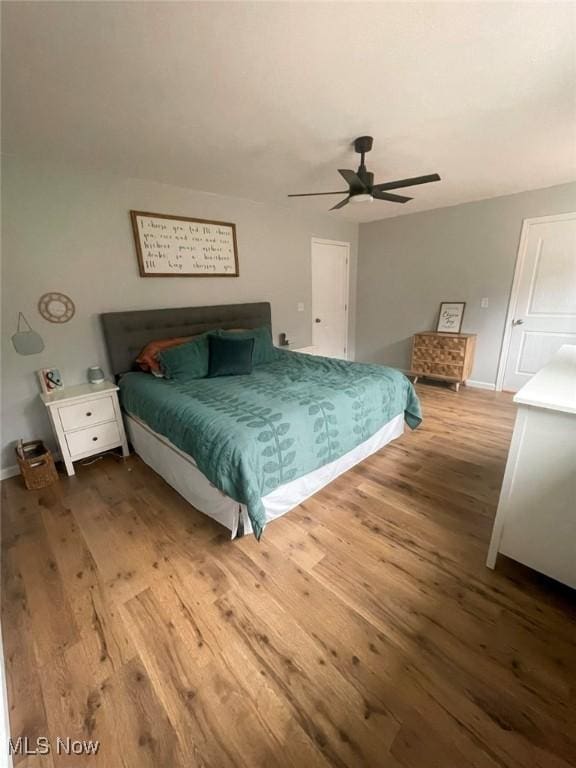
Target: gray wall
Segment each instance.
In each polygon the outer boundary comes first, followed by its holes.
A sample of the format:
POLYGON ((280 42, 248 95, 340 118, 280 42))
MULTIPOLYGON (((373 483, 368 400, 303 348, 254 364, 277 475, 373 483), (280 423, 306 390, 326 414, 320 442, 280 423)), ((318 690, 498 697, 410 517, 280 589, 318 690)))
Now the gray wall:
POLYGON ((440 301, 467 301, 462 331, 478 333, 476 357, 472 380, 495 384, 506 315, 523 218, 576 211, 576 182, 543 189, 409 215, 360 225, 356 330, 356 359, 384 363, 403 369, 409 369, 411 335, 418 331, 435 329, 440 301), (479 303, 484 296, 489 299, 488 309, 482 309, 479 303))
POLYGON ((188 190, 158 183, 103 174, 80 174, 57 168, 35 167, 15 158, 3 158, 3 202, 2 401, 2 468, 15 464, 11 443, 18 438, 51 438, 50 428, 40 397, 35 371, 41 367, 58 366, 66 384, 83 383, 88 365, 107 363, 97 314, 107 311, 271 300, 274 334, 285 330, 296 347, 311 344, 311 294, 310 249, 312 236, 348 241, 352 244, 350 317, 354 319, 355 275, 358 226, 334 217, 310 215, 285 208, 188 190), (128 210, 135 209, 236 222, 240 268, 240 278, 139 278, 128 210), (44 321, 36 311, 39 297, 50 289, 68 294, 76 303, 76 317, 62 327, 44 321), (15 353, 10 338, 15 331, 19 310, 45 339, 45 351, 26 358, 15 353), (304 302, 305 312, 297 313, 297 302, 304 302))

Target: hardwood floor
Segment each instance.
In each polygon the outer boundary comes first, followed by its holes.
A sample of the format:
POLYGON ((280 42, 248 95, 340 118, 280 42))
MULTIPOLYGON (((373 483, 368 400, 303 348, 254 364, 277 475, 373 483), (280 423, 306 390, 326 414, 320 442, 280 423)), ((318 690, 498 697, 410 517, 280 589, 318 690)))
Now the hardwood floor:
POLYGON ((191 508, 135 456, 123 463, 110 456, 45 491, 25 492, 18 477, 3 483, 3 627, 12 738, 46 736, 101 741, 96 756, 15 756, 16 767, 79 766, 114 768, 227 768, 344 766, 400 768, 565 768, 576 765, 576 613, 574 593, 502 558, 495 573, 484 566, 515 411, 508 395, 419 385, 425 413, 424 424, 346 474, 314 498, 268 527, 260 545, 251 536, 232 543, 220 527, 191 508))

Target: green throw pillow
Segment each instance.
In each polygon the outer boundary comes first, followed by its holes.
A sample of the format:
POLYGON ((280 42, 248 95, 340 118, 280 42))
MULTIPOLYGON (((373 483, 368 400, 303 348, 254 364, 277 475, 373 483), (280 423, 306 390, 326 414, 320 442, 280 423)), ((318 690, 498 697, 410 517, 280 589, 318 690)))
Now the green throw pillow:
POLYGON ((252 373, 252 360, 255 343, 254 338, 231 338, 212 335, 208 339, 209 347, 209 369, 208 376, 212 377, 236 375, 246 375, 252 373))
POLYGON ((166 378, 185 380, 204 378, 208 375, 209 357, 208 334, 203 334, 189 342, 175 347, 169 348, 159 353, 158 357, 166 378))
POLYGON ((254 329, 249 330, 233 331, 219 330, 215 333, 221 338, 238 339, 254 339, 254 347, 252 361, 253 365, 271 362, 277 359, 277 351, 273 345, 271 331, 269 327, 264 326, 254 329))

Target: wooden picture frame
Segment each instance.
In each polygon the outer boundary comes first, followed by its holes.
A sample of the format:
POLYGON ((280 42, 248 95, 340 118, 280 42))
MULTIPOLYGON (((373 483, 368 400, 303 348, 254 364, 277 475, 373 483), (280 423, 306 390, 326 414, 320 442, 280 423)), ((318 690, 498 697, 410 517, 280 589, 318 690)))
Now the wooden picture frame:
POLYGON ((436 329, 437 333, 460 333, 466 304, 465 302, 441 302, 436 329))
POLYGON ((239 277, 239 265, 235 223, 131 210, 130 214, 138 261, 140 277, 239 277), (159 230, 154 234, 153 229, 159 230))

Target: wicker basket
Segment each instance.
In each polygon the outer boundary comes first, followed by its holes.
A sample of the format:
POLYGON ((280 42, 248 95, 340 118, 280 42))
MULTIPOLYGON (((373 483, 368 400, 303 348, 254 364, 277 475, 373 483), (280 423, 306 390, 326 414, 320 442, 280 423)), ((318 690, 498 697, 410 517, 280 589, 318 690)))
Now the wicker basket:
POLYGON ((44 488, 52 484, 58 480, 58 475, 51 452, 45 447, 42 441, 31 441, 27 442, 19 442, 16 450, 16 454, 21 474, 24 480, 25 485, 28 490, 35 490, 44 488))

